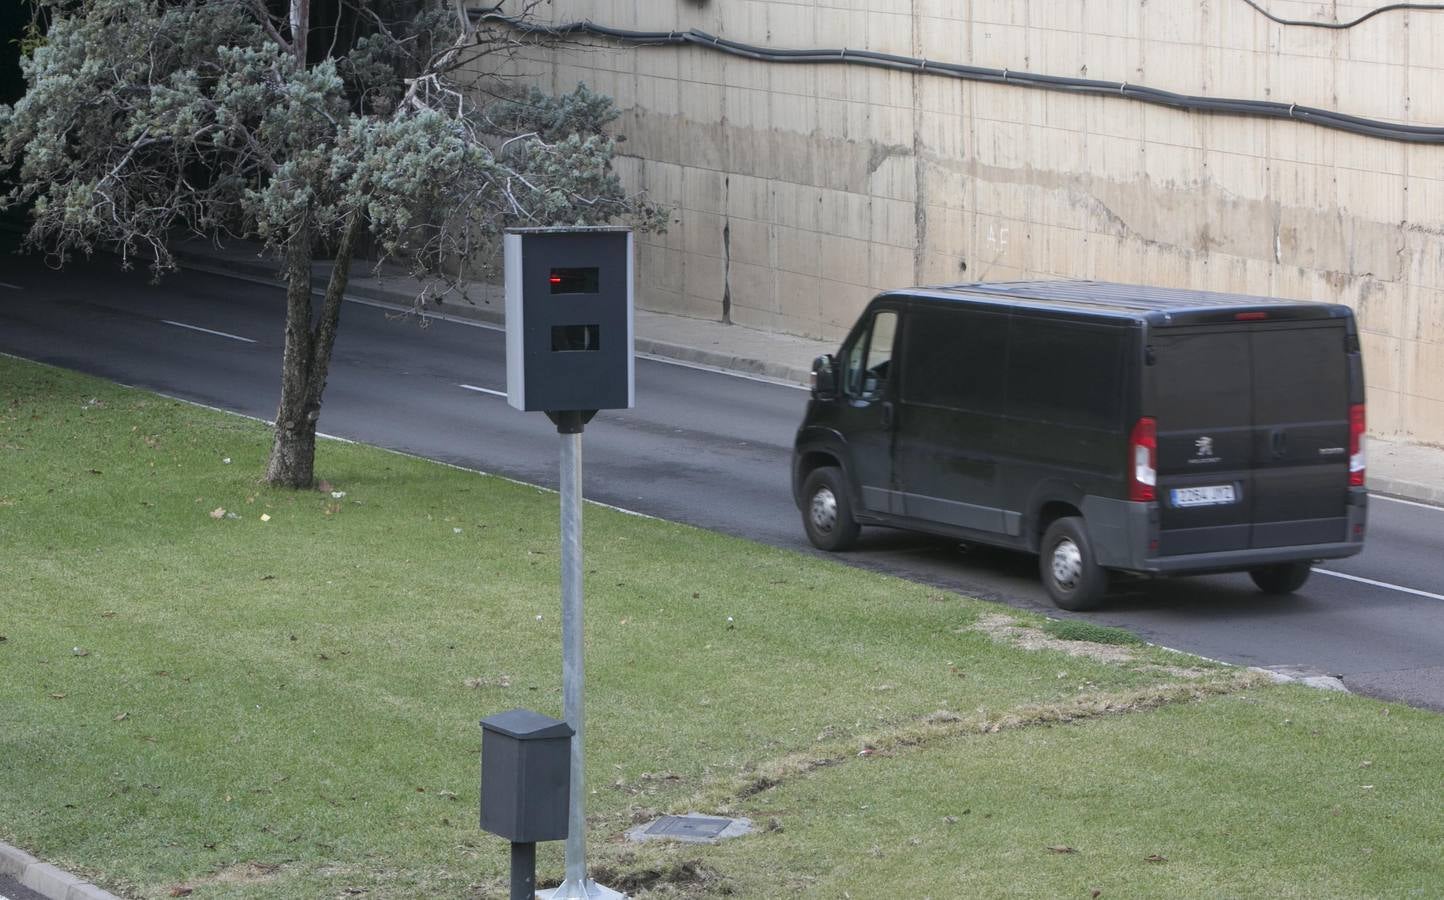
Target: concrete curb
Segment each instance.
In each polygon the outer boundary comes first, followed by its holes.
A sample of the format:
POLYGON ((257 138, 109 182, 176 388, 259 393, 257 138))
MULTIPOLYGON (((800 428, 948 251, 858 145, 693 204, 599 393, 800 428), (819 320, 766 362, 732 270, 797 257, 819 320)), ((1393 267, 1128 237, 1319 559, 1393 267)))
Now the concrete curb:
POLYGON ((1376 476, 1371 473, 1367 476, 1368 488, 1371 492, 1426 503, 1444 506, 1444 487, 1383 476, 1376 476))
POLYGON ((637 352, 747 374, 761 376, 794 384, 807 384, 811 371, 796 366, 685 346, 636 336, 634 343, 637 352))
POLYGON ((41 862, 29 853, 0 841, 0 873, 16 879, 23 886, 52 900, 122 900, 116 895, 67 873, 50 864, 41 862))

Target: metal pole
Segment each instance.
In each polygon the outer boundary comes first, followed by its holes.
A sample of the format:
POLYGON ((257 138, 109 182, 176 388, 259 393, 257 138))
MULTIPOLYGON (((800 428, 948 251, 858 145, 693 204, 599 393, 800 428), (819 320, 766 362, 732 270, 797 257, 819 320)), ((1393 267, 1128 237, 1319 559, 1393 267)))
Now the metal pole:
POLYGON ((584 699, 583 693, 584 663, 582 525, 582 450, 580 433, 561 434, 560 494, 561 498, 561 566, 564 718, 574 731, 571 746, 571 787, 568 836, 565 849, 566 882, 581 884, 586 876, 585 844, 584 699))
POLYGON ((592 881, 586 877, 584 738, 584 664, 582 518, 582 471, 581 422, 563 418, 557 423, 561 438, 560 468, 563 683, 564 718, 574 731, 571 743, 569 826, 565 849, 565 880, 558 888, 538 895, 552 900, 600 900, 625 897, 592 881))

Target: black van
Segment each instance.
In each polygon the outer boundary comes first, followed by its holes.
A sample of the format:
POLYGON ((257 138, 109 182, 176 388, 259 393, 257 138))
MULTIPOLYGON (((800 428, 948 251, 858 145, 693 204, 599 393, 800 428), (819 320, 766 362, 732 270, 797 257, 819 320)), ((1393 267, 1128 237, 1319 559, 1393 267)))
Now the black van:
POLYGON ((1363 548, 1367 503, 1363 449, 1365 419, 1363 371, 1355 319, 1344 305, 1094 282, 982 283, 887 292, 870 302, 836 357, 822 356, 814 364, 812 398, 794 444, 793 489, 809 539, 819 548, 842 551, 855 542, 862 524, 900 527, 1038 553, 1042 580, 1059 608, 1079 610, 1098 606, 1112 572, 1168 575, 1246 570, 1265 593, 1289 593, 1305 583, 1313 560, 1355 555, 1363 548))

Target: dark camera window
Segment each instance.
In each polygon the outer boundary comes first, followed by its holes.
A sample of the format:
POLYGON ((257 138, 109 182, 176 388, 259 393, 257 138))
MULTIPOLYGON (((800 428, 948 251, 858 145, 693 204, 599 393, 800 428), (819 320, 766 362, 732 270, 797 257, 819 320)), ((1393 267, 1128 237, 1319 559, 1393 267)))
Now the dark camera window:
POLYGON ((550 270, 549 279, 550 292, 553 294, 598 293, 599 271, 597 267, 586 267, 584 268, 555 268, 550 270))
POLYGON ((597 351, 599 347, 599 326, 594 324, 576 325, 553 326, 551 331, 553 352, 597 351))

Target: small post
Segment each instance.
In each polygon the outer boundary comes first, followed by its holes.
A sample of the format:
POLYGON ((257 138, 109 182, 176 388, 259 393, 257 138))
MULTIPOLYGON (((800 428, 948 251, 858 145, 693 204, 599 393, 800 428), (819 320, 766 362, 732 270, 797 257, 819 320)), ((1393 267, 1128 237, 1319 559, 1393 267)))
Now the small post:
POLYGON ((511 877, 510 900, 535 900, 535 890, 536 846, 534 842, 512 842, 511 847, 511 877))

